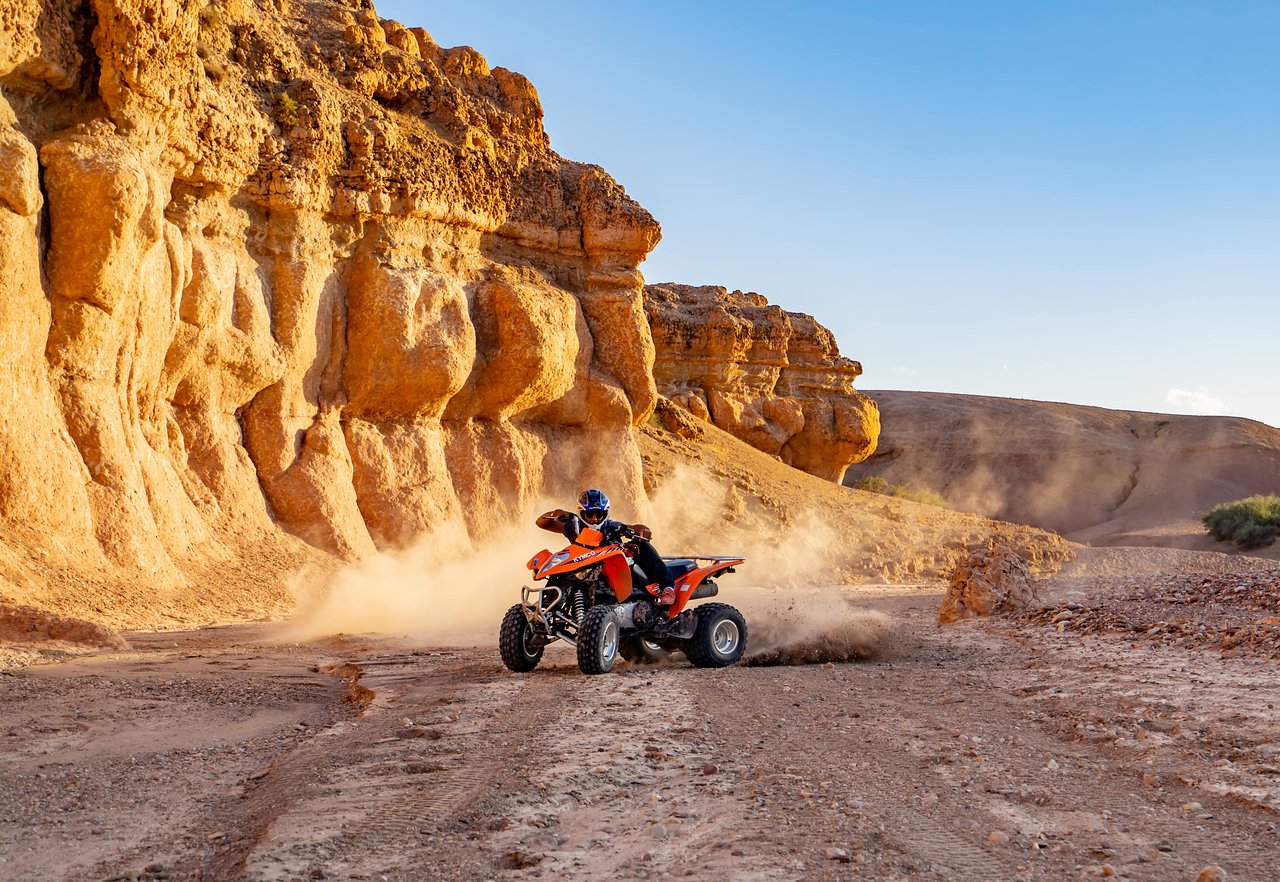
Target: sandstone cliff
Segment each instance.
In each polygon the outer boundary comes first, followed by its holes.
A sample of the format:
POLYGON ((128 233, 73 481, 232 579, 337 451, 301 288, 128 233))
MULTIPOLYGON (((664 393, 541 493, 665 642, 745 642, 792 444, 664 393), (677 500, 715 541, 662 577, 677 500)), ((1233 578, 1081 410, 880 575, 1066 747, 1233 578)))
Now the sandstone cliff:
POLYGON ((714 286, 697 287, 666 283, 645 287, 645 305, 656 348, 654 374, 659 391, 703 420, 709 421, 759 449, 816 476, 839 481, 850 464, 864 460, 875 450, 880 418, 875 402, 854 390, 854 382, 861 373, 860 363, 841 357, 834 336, 811 316, 771 306, 763 296, 714 286))
POLYGON ((550 149, 537 92, 521 74, 494 67, 470 47, 443 49, 425 32, 380 19, 366 3, 148 0, 0 0, 0 523, 0 594, 72 606, 83 579, 128 580, 142 572, 163 599, 210 561, 270 553, 284 570, 322 550, 348 559, 451 523, 479 536, 546 486, 565 489, 606 476, 623 503, 644 493, 633 427, 654 408, 653 345, 642 307, 639 264, 660 238, 659 225, 601 169, 564 160, 550 149), (574 444, 589 432, 608 443, 574 444))

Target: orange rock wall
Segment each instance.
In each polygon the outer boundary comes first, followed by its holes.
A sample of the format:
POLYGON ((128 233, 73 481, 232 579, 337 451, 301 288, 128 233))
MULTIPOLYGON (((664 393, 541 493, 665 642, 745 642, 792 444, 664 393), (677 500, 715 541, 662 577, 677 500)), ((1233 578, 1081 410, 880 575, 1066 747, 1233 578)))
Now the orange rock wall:
POLYGON ((566 161, 550 150, 536 91, 520 74, 492 67, 471 48, 442 49, 424 32, 379 19, 370 9, 336 2, 128 0, 0 0, 0 413, 0 579, 32 581, 30 560, 52 548, 87 567, 151 573, 159 584, 181 584, 189 562, 289 535, 347 559, 404 542, 427 528, 456 522, 477 537, 540 493, 605 480, 624 507, 644 493, 633 428, 655 404, 654 351, 637 267, 661 236, 655 220, 599 168, 566 161))
POLYGON ((812 317, 770 305, 763 296, 714 286, 698 287, 666 283, 645 287, 645 306, 657 350, 654 373, 659 391, 693 413, 786 463, 820 477, 839 482, 849 464, 864 460, 874 452, 879 431, 879 416, 875 402, 854 390, 854 382, 861 373, 860 363, 841 357, 833 335, 812 317))

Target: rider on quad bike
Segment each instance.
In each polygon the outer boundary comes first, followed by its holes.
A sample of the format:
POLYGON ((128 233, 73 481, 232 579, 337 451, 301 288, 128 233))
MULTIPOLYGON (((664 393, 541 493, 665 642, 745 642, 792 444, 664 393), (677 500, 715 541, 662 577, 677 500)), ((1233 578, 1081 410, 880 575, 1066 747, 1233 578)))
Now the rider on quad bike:
POLYGON ((734 572, 746 559, 740 555, 725 556, 703 555, 660 558, 648 540, 652 533, 643 525, 627 525, 608 520, 609 500, 598 488, 581 494, 579 515, 556 509, 537 518, 538 527, 567 536, 570 545, 557 553, 544 548, 526 562, 535 584, 521 588, 521 600, 506 611, 499 629, 499 651, 506 668, 524 674, 536 668, 547 646, 561 640, 575 648, 579 670, 590 675, 609 673, 619 656, 633 663, 653 663, 680 651, 695 667, 724 667, 740 661, 746 649, 747 625, 741 613, 728 603, 688 604, 718 596, 717 577, 734 572))
POLYGON ((538 527, 554 532, 561 531, 568 541, 575 542, 586 524, 601 532, 605 543, 629 543, 635 550, 634 561, 650 583, 657 583, 656 604, 669 605, 675 602, 674 580, 666 565, 650 541, 651 531, 646 526, 639 524, 630 525, 608 519, 611 501, 603 491, 594 488, 582 491, 578 499, 579 514, 557 509, 539 516, 536 522, 538 527))

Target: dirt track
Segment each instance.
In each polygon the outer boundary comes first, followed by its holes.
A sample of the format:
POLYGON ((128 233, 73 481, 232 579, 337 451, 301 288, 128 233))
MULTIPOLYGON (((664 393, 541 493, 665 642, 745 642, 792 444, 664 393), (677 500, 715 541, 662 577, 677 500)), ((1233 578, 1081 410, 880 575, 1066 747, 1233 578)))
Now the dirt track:
POLYGON ((0 675, 0 877, 84 879, 445 879, 606 878, 1063 880, 1113 872, 1124 879, 1192 881, 1206 864, 1220 864, 1231 879, 1280 880, 1280 691, 1273 659, 1227 658, 1193 647, 1072 634, 1036 624, 972 623, 940 629, 931 621, 938 595, 922 589, 884 589, 855 603, 890 613, 901 642, 898 657, 865 663, 699 671, 683 665, 580 677, 567 651, 553 651, 533 675, 509 675, 490 649, 424 650, 389 642, 338 640, 303 646, 271 646, 262 627, 132 637, 134 651, 0 675), (373 700, 339 674, 312 670, 345 663, 357 666, 373 700))

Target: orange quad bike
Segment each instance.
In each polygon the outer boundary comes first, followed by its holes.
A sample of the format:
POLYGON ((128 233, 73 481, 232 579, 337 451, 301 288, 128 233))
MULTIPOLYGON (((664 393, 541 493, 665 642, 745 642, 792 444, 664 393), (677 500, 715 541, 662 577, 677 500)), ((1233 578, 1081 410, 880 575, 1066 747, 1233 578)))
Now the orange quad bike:
POLYGON ((599 530, 586 525, 573 543, 558 553, 542 550, 527 563, 535 581, 546 581, 542 587, 523 587, 522 601, 508 609, 500 627, 500 652, 504 663, 511 671, 529 672, 538 665, 546 646, 560 639, 576 647, 578 666, 585 675, 610 673, 618 656, 634 663, 655 663, 680 650, 697 667, 725 667, 738 661, 746 650, 747 628, 742 614, 730 604, 712 603, 689 608, 689 602, 718 595, 718 586, 712 577, 731 572, 746 559, 740 556, 663 557, 674 580, 676 600, 668 606, 656 603, 657 583, 647 585, 643 573, 633 563, 636 546, 627 540, 641 538, 643 527, 625 529, 619 543, 607 543, 599 530))

